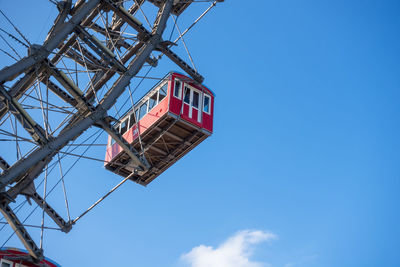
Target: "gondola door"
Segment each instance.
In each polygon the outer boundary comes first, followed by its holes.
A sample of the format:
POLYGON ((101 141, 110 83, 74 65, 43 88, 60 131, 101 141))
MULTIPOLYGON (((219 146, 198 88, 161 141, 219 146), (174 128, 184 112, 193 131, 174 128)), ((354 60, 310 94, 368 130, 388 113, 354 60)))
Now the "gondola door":
POLYGON ((185 84, 184 88, 183 107, 182 116, 189 121, 199 126, 201 126, 202 114, 201 110, 201 106, 202 92, 189 85, 185 84))

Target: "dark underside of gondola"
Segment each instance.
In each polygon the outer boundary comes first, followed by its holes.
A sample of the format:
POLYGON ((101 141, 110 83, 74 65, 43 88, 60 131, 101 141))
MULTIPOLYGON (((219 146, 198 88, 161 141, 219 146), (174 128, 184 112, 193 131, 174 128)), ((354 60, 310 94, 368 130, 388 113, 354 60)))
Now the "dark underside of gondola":
MULTIPOLYGON (((151 166, 147 172, 134 174, 130 179, 142 185, 146 186, 172 165, 208 137, 211 133, 203 129, 193 125, 185 121, 180 117, 170 113, 167 113, 141 135, 139 140, 137 137, 132 144, 137 151, 144 151, 147 161, 151 166)), ((131 158, 122 150, 112 161, 105 165, 107 169, 121 176, 126 177, 134 171, 135 167, 131 162, 131 158)))

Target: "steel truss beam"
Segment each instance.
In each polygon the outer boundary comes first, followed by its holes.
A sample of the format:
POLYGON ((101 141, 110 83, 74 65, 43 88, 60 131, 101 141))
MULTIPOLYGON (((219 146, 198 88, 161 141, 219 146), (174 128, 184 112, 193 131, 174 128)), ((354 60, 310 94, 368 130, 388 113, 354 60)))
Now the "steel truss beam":
MULTIPOLYGON (((88 27, 95 31, 103 35, 111 38, 113 42, 116 42, 116 46, 117 45, 121 46, 127 49, 130 47, 130 44, 124 41, 121 36, 119 32, 116 32, 110 29, 106 29, 95 23, 93 23, 88 27)), ((112 49, 112 46, 110 44, 111 40, 110 39, 107 46, 111 49, 112 49)))
MULTIPOLYGON (((40 67, 31 70, 23 77, 19 80, 12 86, 8 92, 10 96, 16 99, 18 99, 24 94, 31 84, 35 81, 36 77, 36 72, 41 72, 44 68, 40 66, 40 67)), ((5 106, 4 102, 0 102, 0 118, 2 118, 8 111, 7 107, 5 106)))
POLYGON ((33 184, 33 180, 37 178, 42 172, 42 171, 51 160, 54 155, 53 154, 49 154, 49 156, 40 161, 29 169, 26 173, 26 174, 21 177, 13 187, 9 188, 7 192, 0 193, 0 201, 9 201, 7 202, 14 201, 14 200, 22 191, 27 190, 27 188, 33 184))
POLYGON ((69 95, 57 85, 50 80, 49 77, 45 77, 43 81, 51 91, 59 97, 64 101, 74 107, 75 107, 78 105, 78 101, 74 98, 69 95))
POLYGON ((8 190, 7 193, 3 193, 0 201, 7 204, 15 199, 20 192, 24 195, 29 199, 33 199, 48 215, 60 228, 63 232, 67 233, 71 230, 72 226, 72 222, 67 222, 47 203, 36 191, 32 177, 38 177, 31 174, 36 173, 40 173, 41 168, 36 168, 30 173, 30 177, 22 180, 15 186, 8 190))
POLYGON ((106 115, 106 111, 112 107, 117 99, 129 84, 131 79, 137 74, 151 53, 159 44, 161 40, 161 35, 164 29, 172 4, 172 0, 167 0, 165 6, 163 15, 155 33, 141 49, 133 61, 129 65, 125 74, 121 75, 110 90, 106 94, 97 107, 88 116, 81 118, 75 123, 64 130, 55 138, 46 145, 36 149, 26 158, 17 162, 0 176, 0 190, 4 188, 5 186, 14 182, 20 178, 33 166, 54 152, 58 151, 66 145, 71 140, 75 138, 98 121, 103 119, 106 115))
MULTIPOLYGON (((13 85, 9 91, 10 96, 17 100, 21 98, 28 88, 32 86, 36 79, 40 82, 44 83, 47 87, 49 89, 64 101, 72 105, 73 106, 77 106, 77 101, 65 92, 55 84, 49 80, 49 75, 45 73, 48 68, 54 68, 54 65, 50 61, 45 59, 42 64, 35 69, 30 70, 26 75, 13 85)), ((0 101, 0 119, 8 112, 8 107, 4 105, 4 103, 0 101)))
POLYGON ((86 111, 93 108, 89 102, 88 102, 84 96, 84 94, 78 87, 65 73, 54 66, 50 63, 49 63, 48 67, 48 71, 73 97, 73 100, 74 98, 76 104, 74 105, 78 110, 82 111, 86 111))
POLYGON ((3 103, 8 109, 15 117, 20 123, 23 127, 32 137, 36 142, 43 145, 48 142, 48 138, 45 132, 42 127, 37 124, 19 103, 17 100, 10 95, 7 89, 0 85, 0 99, 3 103))
POLYGON ((10 207, 9 205, 3 202, 0 202, 0 211, 24 245, 27 250, 32 257, 39 261, 44 258, 43 257, 43 251, 39 249, 36 245, 34 241, 24 227, 10 207))
MULTIPOLYGON (((150 58, 151 52, 157 50, 165 54, 197 81, 202 83, 203 77, 194 70, 168 48, 170 43, 163 41, 161 37, 171 12, 174 7, 174 0, 163 0, 152 28, 149 32, 133 15, 140 7, 144 0, 136 0, 134 5, 128 10, 124 9, 122 5, 110 0, 78 0, 74 7, 70 8, 71 0, 66 0, 65 5, 68 12, 64 10, 59 16, 59 21, 64 21, 68 13, 73 16, 67 21, 63 23, 56 22, 43 46, 35 45, 31 47, 29 55, 18 62, 0 70, 0 117, 9 109, 39 144, 31 153, 10 166, 0 157, 0 167, 3 171, 0 176, 0 210, 15 231, 33 258, 41 260, 42 252, 35 244, 8 204, 21 194, 33 199, 55 222, 65 233, 71 229, 72 223, 64 221, 47 202, 34 191, 33 182, 43 171, 47 164, 51 162, 55 155, 71 141, 75 139, 90 127, 99 126, 112 136, 126 152, 137 166, 139 171, 144 171, 150 168, 156 169, 158 166, 150 166, 143 154, 137 153, 110 124, 107 119, 107 112, 115 103, 145 63, 156 64, 156 60, 150 58), (57 136, 47 139, 43 129, 33 121, 17 102, 36 80, 45 83, 47 87, 63 100, 77 109, 73 117, 57 136), (98 67, 103 68, 91 80, 93 87, 85 95, 77 86, 64 72, 58 69, 56 65, 64 57, 69 57, 79 64, 91 67, 98 67), (101 9, 111 9, 115 12, 110 28, 103 29, 92 21, 101 9), (139 41, 131 45, 123 40, 118 41, 121 36, 118 32, 125 22, 138 32, 137 36, 139 41), (96 106, 92 103, 97 93, 112 77, 116 72, 120 75, 96 106), (85 29, 92 27, 107 37, 111 37, 110 42, 117 42, 112 46, 105 46, 85 29), (11 80, 25 72, 25 75, 8 90, 1 84, 11 80), (121 47, 128 49, 122 59, 117 59, 113 49, 121 47), (77 36, 99 56, 103 61, 94 56, 77 42, 77 36), (51 75, 64 87, 65 91, 49 79, 51 75), (57 48, 59 49, 51 60, 47 58, 57 48), (126 68, 124 65, 134 56, 126 68), (6 186, 11 186, 6 192, 6 186)), ((187 140, 180 140, 184 146, 187 140)))
POLYGON ((66 57, 67 57, 73 60, 78 64, 86 68, 90 71, 95 71, 98 69, 103 69, 107 68, 107 66, 101 62, 85 48, 84 47, 80 47, 79 48, 77 44, 75 44, 67 51, 66 52, 66 57))
POLYGON ((118 60, 115 54, 113 53, 105 46, 94 36, 89 33, 82 27, 78 25, 75 29, 75 30, 80 38, 82 40, 90 47, 102 58, 112 66, 116 66, 121 72, 125 72, 126 70, 125 66, 120 62, 118 60))
POLYGON ((10 66, 3 68, 0 72, 0 83, 6 81, 10 80, 17 76, 31 67, 48 57, 51 52, 65 39, 67 35, 71 33, 74 29, 98 4, 101 0, 90 0, 82 6, 71 18, 70 20, 58 28, 57 33, 53 35, 45 42, 43 46, 34 53, 24 58, 18 62, 10 66))
POLYGON ((26 196, 34 200, 48 215, 60 228, 63 232, 67 233, 71 230, 72 226, 72 222, 66 222, 49 204, 36 192, 29 192, 26 196))
MULTIPOLYGON (((113 19, 115 18, 112 22, 111 30, 115 31, 119 31, 125 22, 123 19, 119 18, 117 18, 119 16, 114 15, 113 19)), ((141 5, 146 1, 144 0, 134 0, 135 4, 131 6, 128 10, 128 13, 132 15, 136 13, 139 9, 141 5)))
MULTIPOLYGON (((151 37, 153 33, 151 33, 143 26, 141 22, 134 17, 125 9, 120 5, 118 5, 110 0, 105 0, 108 6, 125 21, 139 33, 138 38, 144 41, 151 37)), ((196 82, 202 83, 204 79, 197 71, 192 68, 174 52, 168 48, 169 42, 160 41, 156 49, 162 52, 176 64, 191 76, 196 82)), ((156 20, 157 23, 159 15, 158 13, 156 20)))
MULTIPOLYGON (((62 44, 62 41, 69 35, 62 32, 64 38, 60 38, 59 31, 61 28, 65 30, 66 27, 74 26, 69 30, 72 32, 75 25, 80 25, 77 21, 82 20, 82 25, 88 25, 98 13, 97 5, 93 2, 90 3, 90 6, 86 5, 84 9, 83 5, 85 0, 79 0, 75 5, 71 12, 75 21, 71 20, 63 25, 60 25, 56 20, 57 27, 51 29, 51 33, 46 40, 46 44, 51 44, 53 48, 55 41, 59 41, 59 51, 51 60, 45 59, 45 61, 55 64, 59 61, 64 53, 68 53, 68 51, 75 41, 77 36, 74 33, 66 43, 62 44), (57 40, 51 37, 57 32, 57 40), (90 10, 91 6, 93 10, 90 10)), ((45 66, 39 63, 40 59, 35 55, 45 48, 41 48, 36 46, 37 50, 31 49, 30 56, 34 56, 35 60, 35 67, 38 63, 39 67, 31 69, 29 71, 23 70, 28 73, 15 84, 13 86, 10 90, 10 94, 18 100, 32 84, 37 77, 43 72, 45 66)), ((11 66, 3 68, 0 73, 8 73, 5 71, 12 69, 14 72, 10 76, 15 76, 20 73, 14 73, 18 70, 14 66, 19 65, 21 61, 11 66)), ((0 118, 6 114, 7 110, 0 101, 0 118)), ((66 102, 71 104, 68 98, 63 98, 63 94, 58 90, 53 91, 66 102)), ((47 50, 48 54, 44 57, 46 57, 50 54, 51 50, 47 50)), ((31 68, 31 66, 24 67, 27 69, 31 68)), ((0 79, 0 85, 2 82, 0 79)), ((52 90, 52 87, 48 88, 52 90)), ((66 6, 68 6, 67 2, 66 6)), ((25 63, 21 65, 27 64, 25 63)))

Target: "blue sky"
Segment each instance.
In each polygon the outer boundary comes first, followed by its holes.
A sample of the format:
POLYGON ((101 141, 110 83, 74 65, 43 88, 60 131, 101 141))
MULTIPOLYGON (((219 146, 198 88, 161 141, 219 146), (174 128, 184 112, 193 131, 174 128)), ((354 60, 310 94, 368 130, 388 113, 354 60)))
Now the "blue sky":
MULTIPOLYGON (((202 267, 223 262, 226 257, 238 259, 237 263, 226 267, 275 266, 279 267, 346 266, 399 266, 400 231, 399 227, 400 149, 399 134, 400 60, 399 15, 400 5, 398 1, 359 0, 349 1, 284 0, 280 1, 226 1, 213 9, 185 39, 199 71, 205 78, 205 84, 216 93, 214 135, 182 159, 146 188, 128 182, 78 223, 68 235, 56 232, 46 232, 45 250, 48 256, 64 266, 185 266, 202 267), (237 242, 234 250, 226 249, 233 241, 237 242), (216 261, 203 263, 212 258, 216 261)), ((86 190, 103 194, 120 180, 100 166, 88 170, 83 164, 75 169, 70 178, 77 181, 72 203, 81 204, 74 215, 97 199, 96 195, 87 196, 86 190)), ((46 21, 55 11, 49 2, 39 0, 43 15, 31 23, 24 23, 23 17, 40 15, 26 8, 18 14, 11 6, 11 1, 0 0, 0 8, 7 11, 32 41, 39 42, 48 29, 39 33, 46 21)), ((175 67, 166 61, 152 75, 159 77, 175 67)), ((6 245, 21 247, 19 241, 13 239, 6 245)), ((95 153, 101 158, 104 152, 99 148, 95 153)), ((194 9, 193 18, 204 9, 194 9)), ((31 1, 21 1, 25 7, 31 1)))

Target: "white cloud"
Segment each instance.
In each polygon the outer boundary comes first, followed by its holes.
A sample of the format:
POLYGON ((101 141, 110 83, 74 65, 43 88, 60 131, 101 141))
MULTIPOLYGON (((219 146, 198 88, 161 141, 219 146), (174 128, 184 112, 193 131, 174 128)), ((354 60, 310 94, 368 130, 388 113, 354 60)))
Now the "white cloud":
POLYGON ((277 238, 277 236, 272 233, 254 230, 245 230, 236 233, 216 248, 209 246, 202 245, 195 247, 189 252, 181 256, 182 261, 189 264, 192 267, 262 267, 267 265, 259 262, 254 262, 249 259, 252 254, 254 245, 263 242, 277 238))

